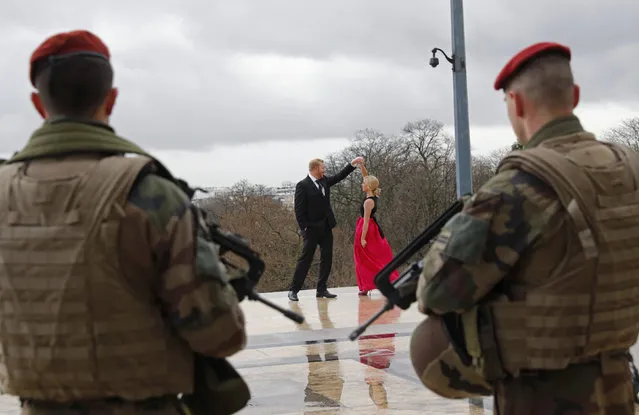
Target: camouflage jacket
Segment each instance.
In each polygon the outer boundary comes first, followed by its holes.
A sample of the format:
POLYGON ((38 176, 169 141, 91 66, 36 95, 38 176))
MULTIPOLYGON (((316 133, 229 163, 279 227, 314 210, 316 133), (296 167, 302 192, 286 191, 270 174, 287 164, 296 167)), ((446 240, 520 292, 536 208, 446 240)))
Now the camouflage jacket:
MULTIPOLYGON (((419 280, 416 294, 419 311, 431 315, 441 315, 451 312, 462 313, 470 309, 488 294, 511 272, 526 249, 539 238, 554 215, 560 214, 554 191, 538 178, 522 171, 508 170, 495 175, 476 192, 465 204, 463 210, 452 218, 441 230, 424 258, 424 268, 419 280)), ((530 148, 549 138, 583 131, 580 121, 574 115, 553 120, 538 131, 524 148, 530 148)))
POLYGON ((220 261, 217 248, 209 239, 201 225, 197 227, 193 212, 186 208, 189 201, 185 194, 171 181, 150 173, 141 179, 132 190, 125 210, 127 223, 122 224, 120 240, 121 257, 128 263, 137 265, 125 271, 132 280, 139 275, 157 275, 157 296, 161 301, 169 321, 195 352, 216 357, 228 357, 245 346, 244 318, 224 265, 220 261))
MULTIPOLYGON (((214 357, 227 357, 242 349, 246 342, 244 318, 235 292, 229 282, 229 276, 218 255, 218 247, 211 242, 188 206, 190 201, 186 194, 174 182, 149 172, 140 176, 131 190, 120 230, 120 256, 122 263, 129 264, 123 273, 134 284, 139 284, 141 276, 154 276, 154 281, 144 281, 155 290, 154 294, 168 321, 180 336, 187 341, 194 352, 214 357)), ((40 129, 36 130, 25 147, 7 162, 54 156, 62 159, 67 154, 88 152, 111 153, 146 153, 134 144, 116 135, 113 129, 107 125, 63 119, 44 123, 40 129)))

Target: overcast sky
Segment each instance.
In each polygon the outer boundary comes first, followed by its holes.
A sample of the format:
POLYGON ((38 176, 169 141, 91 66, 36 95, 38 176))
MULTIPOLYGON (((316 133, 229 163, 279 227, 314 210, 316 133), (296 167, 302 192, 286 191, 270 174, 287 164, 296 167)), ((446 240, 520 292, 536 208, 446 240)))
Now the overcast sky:
MULTIPOLYGON (((110 47, 120 94, 112 121, 117 132, 156 154, 176 175, 202 186, 226 186, 245 178, 254 183, 272 185, 303 178, 309 159, 342 149, 357 129, 374 128, 387 133, 398 132, 407 121, 430 117, 444 122, 453 131, 453 89, 451 68, 440 55, 440 66, 434 69, 427 65, 433 46, 451 53, 450 3, 444 0, 280 0, 148 0, 100 2, 25 0, 3 2, 0 22, 0 153, 7 154, 21 147, 41 121, 29 101, 28 57, 43 39, 56 32, 84 28, 96 32, 110 47)), ((539 0, 532 2, 505 0, 473 0, 464 4, 472 151, 485 152, 513 143, 501 94, 491 88, 496 75, 512 54, 534 42, 550 40, 562 42, 573 49, 575 75, 583 90, 578 113, 587 128, 598 133, 631 116, 639 116, 639 32, 635 28, 639 19, 638 0, 539 0)))

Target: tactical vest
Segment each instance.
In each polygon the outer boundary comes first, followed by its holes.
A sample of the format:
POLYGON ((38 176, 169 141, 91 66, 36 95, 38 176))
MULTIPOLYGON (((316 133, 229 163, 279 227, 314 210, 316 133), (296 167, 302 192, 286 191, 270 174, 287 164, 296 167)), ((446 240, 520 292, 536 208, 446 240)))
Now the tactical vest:
POLYGON ((592 134, 584 132, 545 141, 535 148, 514 152, 503 159, 497 171, 520 169, 542 179, 553 188, 565 213, 559 222, 550 224, 549 231, 555 232, 549 237, 542 237, 522 257, 520 266, 507 280, 513 299, 491 303, 496 339, 504 370, 515 376, 523 369, 562 369, 570 364, 597 359, 609 352, 624 351, 634 344, 639 333, 639 154, 621 146, 597 141, 592 134))
POLYGON ((118 256, 119 225, 132 184, 150 158, 113 156, 101 159, 79 158, 48 164, 18 162, 6 165, 0 171, 0 352, 0 385, 5 393, 22 397, 50 401, 73 401, 117 396, 130 400, 141 400, 148 397, 191 392, 193 388, 193 356, 186 343, 173 334, 165 323, 149 285, 155 276, 140 276, 139 282, 126 280, 120 271, 128 266, 118 256), (49 169, 50 177, 34 177, 28 173, 35 168, 49 169))

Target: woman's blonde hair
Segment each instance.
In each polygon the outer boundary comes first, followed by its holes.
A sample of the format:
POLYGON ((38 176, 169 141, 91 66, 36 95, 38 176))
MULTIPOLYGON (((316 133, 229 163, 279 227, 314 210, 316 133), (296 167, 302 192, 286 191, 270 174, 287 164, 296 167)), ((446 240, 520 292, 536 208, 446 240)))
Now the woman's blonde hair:
POLYGON ((379 196, 381 192, 381 188, 379 186, 379 181, 376 176, 368 175, 364 178, 364 181, 370 190, 375 196, 379 196))

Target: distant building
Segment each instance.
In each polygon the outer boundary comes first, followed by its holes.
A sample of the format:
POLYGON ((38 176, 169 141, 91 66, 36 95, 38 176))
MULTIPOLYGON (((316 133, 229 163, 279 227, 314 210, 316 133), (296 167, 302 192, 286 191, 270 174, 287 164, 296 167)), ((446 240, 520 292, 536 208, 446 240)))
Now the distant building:
POLYGON ((294 204, 295 183, 289 182, 284 182, 280 187, 271 188, 273 198, 280 201, 287 207, 292 208, 294 204))
MULTIPOLYGON (((281 186, 273 187, 266 187, 266 196, 270 197, 281 202, 288 208, 292 208, 294 204, 295 183, 291 182, 284 182, 281 186)), ((195 200, 202 200, 215 197, 223 196, 231 191, 231 187, 205 187, 203 188, 207 193, 197 191, 193 198, 195 200)))

